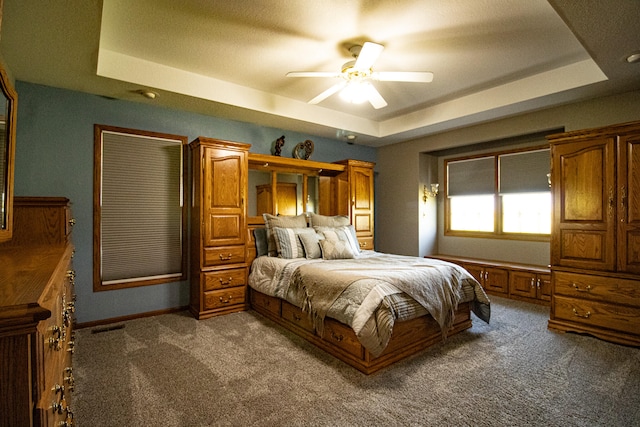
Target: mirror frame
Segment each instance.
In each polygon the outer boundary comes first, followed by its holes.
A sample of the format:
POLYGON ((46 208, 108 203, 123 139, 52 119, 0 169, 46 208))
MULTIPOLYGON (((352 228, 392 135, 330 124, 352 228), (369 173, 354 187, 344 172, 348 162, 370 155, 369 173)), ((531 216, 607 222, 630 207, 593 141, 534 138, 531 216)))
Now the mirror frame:
POLYGON ((6 122, 7 145, 6 150, 6 190, 7 192, 5 201, 6 223, 6 227, 0 227, 0 242, 4 242, 12 239, 13 229, 13 202, 14 180, 15 143, 16 135, 17 97, 16 92, 12 85, 4 68, 0 64, 0 87, 7 101, 7 107, 6 111, 7 115, 6 122))

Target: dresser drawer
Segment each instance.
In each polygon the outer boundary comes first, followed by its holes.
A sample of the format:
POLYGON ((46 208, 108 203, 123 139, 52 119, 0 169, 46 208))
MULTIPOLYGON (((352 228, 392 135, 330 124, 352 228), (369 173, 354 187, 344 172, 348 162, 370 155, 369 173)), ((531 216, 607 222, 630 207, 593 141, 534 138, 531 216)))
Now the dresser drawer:
POLYGON ((554 298, 554 311, 553 316, 555 320, 564 320, 589 326, 609 329, 637 335, 640 330, 640 309, 626 306, 622 306, 581 299, 556 296, 554 298))
POLYGON ((237 269, 232 269, 220 270, 213 272, 207 272, 203 273, 203 287, 205 291, 208 291, 218 289, 224 289, 232 287, 242 286, 246 284, 246 268, 239 268, 237 269))
POLYGON ((358 237, 358 241, 360 249, 363 250, 374 250, 373 238, 371 237, 358 237))
POLYGON ((640 281, 612 277, 608 277, 562 272, 554 272, 553 277, 555 295, 562 295, 590 300, 598 300, 603 302, 628 305, 640 307, 640 281))
POLYGON ((251 290, 251 306, 259 311, 267 311, 272 313, 277 316, 280 316, 281 304, 281 300, 278 298, 269 296, 265 294, 251 290))
POLYGON ((283 300, 282 307, 282 318, 308 331, 313 332, 314 330, 312 321, 308 313, 303 312, 297 307, 283 300))
POLYGON ((342 323, 329 319, 325 318, 324 325, 323 340, 329 342, 335 346, 361 359, 363 358, 363 348, 352 329, 342 323))
POLYGON ((207 310, 227 307, 245 303, 246 288, 243 286, 237 287, 219 290, 208 291, 204 292, 204 309, 207 310))
POLYGON ((214 247, 204 247, 204 266, 212 266, 243 263, 245 262, 246 249, 244 245, 240 246, 214 247))

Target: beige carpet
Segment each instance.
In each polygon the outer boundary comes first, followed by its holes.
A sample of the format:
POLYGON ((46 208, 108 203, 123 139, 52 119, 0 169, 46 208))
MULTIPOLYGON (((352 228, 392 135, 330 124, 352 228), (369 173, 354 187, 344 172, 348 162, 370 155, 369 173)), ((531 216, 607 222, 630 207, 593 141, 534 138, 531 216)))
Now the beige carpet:
POLYGON ((251 311, 198 321, 185 312, 125 322, 123 328, 97 333, 89 329, 78 330, 74 372, 76 383, 73 405, 78 427, 115 426, 606 426, 640 426, 640 350, 613 344, 575 334, 558 334, 547 330, 548 308, 493 297, 491 325, 487 325, 474 317, 474 327, 410 359, 371 376, 364 375, 251 311))

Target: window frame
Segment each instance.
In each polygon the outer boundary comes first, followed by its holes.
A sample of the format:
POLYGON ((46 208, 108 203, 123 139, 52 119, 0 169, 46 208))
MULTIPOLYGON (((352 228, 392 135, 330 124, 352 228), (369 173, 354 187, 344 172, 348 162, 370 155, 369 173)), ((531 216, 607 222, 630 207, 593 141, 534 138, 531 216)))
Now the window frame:
POLYGON ((505 232, 502 230, 503 218, 502 197, 499 191, 500 167, 499 160, 500 156, 504 155, 546 150, 550 149, 549 144, 528 147, 482 153, 472 155, 448 158, 444 160, 444 235, 454 237, 487 238, 510 240, 535 241, 550 242, 550 234, 505 232), (451 230, 451 202, 448 195, 449 191, 448 175, 448 164, 452 162, 485 158, 492 157, 494 162, 494 231, 490 232, 459 230, 451 230))
POLYGON ((188 276, 188 236, 187 163, 187 155, 188 137, 184 136, 104 125, 94 124, 94 165, 93 188, 93 288, 94 292, 113 290, 152 285, 185 281, 188 276), (116 133, 138 137, 180 142, 181 171, 180 186, 181 217, 180 234, 181 250, 180 275, 160 275, 156 277, 123 279, 115 283, 104 283, 102 279, 102 207, 103 145, 103 136, 104 132, 116 133))

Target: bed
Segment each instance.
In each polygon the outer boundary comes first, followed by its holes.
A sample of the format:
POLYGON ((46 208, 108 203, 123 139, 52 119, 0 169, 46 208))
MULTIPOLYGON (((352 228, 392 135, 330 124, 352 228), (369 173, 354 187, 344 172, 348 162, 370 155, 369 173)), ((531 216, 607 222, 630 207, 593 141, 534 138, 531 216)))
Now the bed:
POLYGON ((418 352, 455 334, 471 327, 471 312, 484 321, 490 322, 490 302, 479 283, 463 268, 445 261, 360 250, 352 227, 341 217, 312 216, 310 227, 302 217, 276 217, 265 215, 265 228, 255 228, 256 256, 251 265, 249 280, 250 304, 255 311, 285 327, 365 374, 370 374, 418 352))

